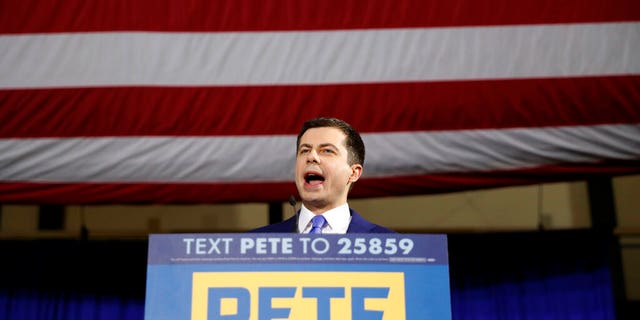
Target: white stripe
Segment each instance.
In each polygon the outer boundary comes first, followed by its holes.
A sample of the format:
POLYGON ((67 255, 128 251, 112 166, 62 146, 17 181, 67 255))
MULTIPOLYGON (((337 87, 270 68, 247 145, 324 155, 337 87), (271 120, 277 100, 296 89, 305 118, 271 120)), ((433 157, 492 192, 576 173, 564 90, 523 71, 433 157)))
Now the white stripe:
POLYGON ((12 35, 0 36, 0 88, 76 87, 93 86, 162 85, 172 86, 213 85, 311 84, 519 78, 629 74, 640 74, 640 24, 633 23, 572 24, 484 27, 285 32, 174 33, 128 32, 12 35))
POLYGON ((640 160, 640 125, 615 125, 581 126, 492 130, 475 130, 434 132, 377 134, 370 136, 363 136, 367 149, 372 151, 365 162, 365 176, 388 176, 435 173, 488 171, 532 168, 539 166, 566 163, 592 163, 605 160, 640 160))
MULTIPOLYGON (((292 181, 295 156, 295 136, 257 136, 253 137, 168 137, 4 139, 0 141, 0 181, 79 182, 233 182, 292 181)), ((640 160, 640 125, 604 125, 527 129, 450 131, 446 132, 412 132, 363 134, 367 150, 364 177, 384 177, 435 173, 468 172, 517 169, 562 163, 587 163, 610 159, 625 160, 640 160)))

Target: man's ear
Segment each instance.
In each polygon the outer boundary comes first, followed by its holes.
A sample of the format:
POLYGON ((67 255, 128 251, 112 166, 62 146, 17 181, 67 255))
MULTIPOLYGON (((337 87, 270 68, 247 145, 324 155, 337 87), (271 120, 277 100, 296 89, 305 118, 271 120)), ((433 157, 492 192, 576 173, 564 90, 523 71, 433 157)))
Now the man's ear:
POLYGON ((363 166, 359 164, 353 164, 355 165, 351 165, 351 168, 352 172, 349 178, 349 182, 351 183, 355 183, 361 176, 363 171, 363 166))

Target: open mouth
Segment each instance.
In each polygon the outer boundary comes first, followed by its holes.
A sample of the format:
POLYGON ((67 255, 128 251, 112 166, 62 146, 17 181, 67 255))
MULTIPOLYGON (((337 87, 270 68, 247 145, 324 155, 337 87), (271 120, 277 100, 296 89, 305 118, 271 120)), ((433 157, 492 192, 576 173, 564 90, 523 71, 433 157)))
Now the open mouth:
POLYGON ((325 181, 325 178, 321 175, 317 173, 311 172, 305 174, 304 179, 306 183, 312 185, 316 185, 320 184, 325 181))

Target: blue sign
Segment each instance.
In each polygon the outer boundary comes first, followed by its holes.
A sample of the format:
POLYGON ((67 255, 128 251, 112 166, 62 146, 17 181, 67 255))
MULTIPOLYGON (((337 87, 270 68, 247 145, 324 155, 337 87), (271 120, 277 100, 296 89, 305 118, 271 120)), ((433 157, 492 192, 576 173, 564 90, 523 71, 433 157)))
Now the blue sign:
POLYGON ((451 319, 446 235, 385 234, 306 235, 286 233, 282 234, 184 234, 150 235, 149 244, 145 320, 173 319, 211 320, 216 319, 239 320, 287 319, 338 320, 386 319, 391 320, 414 319, 451 319))

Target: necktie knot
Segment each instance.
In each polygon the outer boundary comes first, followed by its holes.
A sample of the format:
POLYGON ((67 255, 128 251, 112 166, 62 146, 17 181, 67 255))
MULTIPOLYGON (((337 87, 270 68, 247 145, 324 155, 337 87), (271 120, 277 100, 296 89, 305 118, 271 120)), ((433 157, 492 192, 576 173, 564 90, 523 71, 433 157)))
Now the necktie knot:
POLYGON ((311 219, 312 227, 309 233, 312 234, 321 234, 322 232, 322 228, 325 224, 326 223, 326 219, 321 215, 316 215, 311 219))

